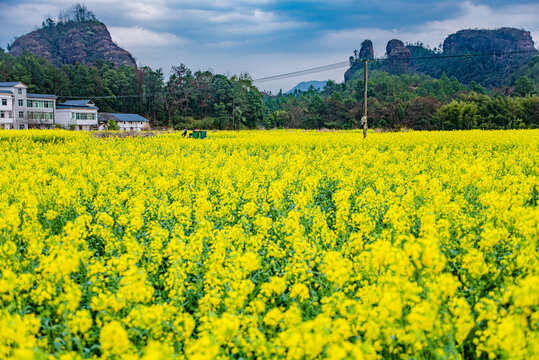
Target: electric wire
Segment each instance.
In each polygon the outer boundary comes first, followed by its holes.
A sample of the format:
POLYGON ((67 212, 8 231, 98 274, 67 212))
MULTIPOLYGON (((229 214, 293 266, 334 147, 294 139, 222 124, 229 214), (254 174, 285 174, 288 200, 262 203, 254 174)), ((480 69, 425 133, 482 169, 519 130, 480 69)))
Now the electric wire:
MULTIPOLYGON (((391 61, 392 62, 418 60, 441 60, 451 58, 465 58, 493 56, 512 55, 519 55, 531 53, 538 53, 537 49, 536 50, 520 51, 496 52, 473 54, 444 55, 412 57, 406 58, 407 57, 389 58, 356 59, 349 61, 344 61, 306 69, 280 74, 253 79, 251 83, 260 83, 273 81, 328 71, 346 67, 350 67, 356 64, 363 63, 364 61, 375 62, 391 61)), ((186 93, 187 90, 180 92, 165 92, 121 95, 85 96, 58 96, 67 99, 122 99, 148 97, 156 97, 186 93)), ((197 88, 196 90, 209 90, 213 87, 205 87, 203 88, 197 88)), ((196 91, 192 90, 187 93, 196 91)))

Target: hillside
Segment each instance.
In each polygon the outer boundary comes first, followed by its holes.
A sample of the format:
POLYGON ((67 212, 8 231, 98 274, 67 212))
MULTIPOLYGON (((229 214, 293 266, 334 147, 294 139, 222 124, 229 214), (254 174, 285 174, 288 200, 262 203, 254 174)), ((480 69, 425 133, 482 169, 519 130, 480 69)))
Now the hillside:
MULTIPOLYGON (((443 49, 438 51, 426 48, 421 44, 405 45, 399 40, 394 39, 388 42, 386 49, 387 61, 373 64, 371 68, 387 71, 392 74, 410 73, 415 74, 426 74, 439 79, 444 74, 450 77, 455 76, 461 83, 468 84, 474 82, 490 88, 512 85, 520 74, 526 73, 537 61, 534 57, 538 54, 530 33, 526 31, 507 27, 494 30, 462 30, 448 36, 443 43, 443 49), (502 55, 483 56, 460 58, 451 56, 467 54, 489 54, 497 53, 502 55)), ((345 80, 350 80, 356 72, 362 72, 362 64, 358 63, 352 66, 345 74, 345 80)), ((360 60, 359 56, 351 60, 360 60)))
POLYGON ((136 66, 136 62, 131 54, 114 43, 105 24, 99 21, 90 13, 85 8, 81 11, 86 11, 86 15, 66 16, 64 20, 56 21, 48 19, 43 23, 41 28, 16 39, 10 47, 10 55, 19 56, 26 51, 45 58, 53 64, 59 66, 66 64, 94 64, 97 60, 109 61, 118 66, 123 64, 132 66, 136 66))
POLYGON ((326 85, 327 81, 320 81, 312 80, 314 81, 309 81, 301 82, 298 84, 293 88, 286 92, 286 94, 293 94, 296 90, 299 91, 307 91, 309 90, 311 86, 315 89, 319 91, 323 89, 326 85))

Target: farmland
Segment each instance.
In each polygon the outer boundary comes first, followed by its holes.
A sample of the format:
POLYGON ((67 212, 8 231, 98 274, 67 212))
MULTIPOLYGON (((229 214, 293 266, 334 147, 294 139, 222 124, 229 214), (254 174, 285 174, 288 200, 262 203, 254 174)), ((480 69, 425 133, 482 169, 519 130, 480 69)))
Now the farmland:
POLYGON ((432 132, 370 134, 364 141, 360 132, 251 131, 210 133, 206 140, 183 139, 176 133, 147 138, 97 139, 88 134, 56 131, 0 132, 0 358, 45 358, 50 355, 64 359, 99 357, 135 359, 183 358, 196 359, 232 358, 431 359, 528 359, 539 353, 539 130, 432 132))

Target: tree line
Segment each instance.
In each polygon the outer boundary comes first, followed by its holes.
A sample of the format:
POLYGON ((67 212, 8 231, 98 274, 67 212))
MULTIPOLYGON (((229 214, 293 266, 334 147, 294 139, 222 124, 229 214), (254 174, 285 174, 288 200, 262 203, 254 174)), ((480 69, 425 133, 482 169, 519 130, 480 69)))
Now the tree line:
MULTIPOLYGON (((162 69, 155 70, 146 66, 139 68, 124 65, 116 67, 111 62, 99 61, 90 66, 79 64, 56 67, 45 60, 29 53, 14 58, 0 48, 0 81, 21 81, 28 85, 30 92, 56 94, 59 102, 71 98, 83 97, 93 100, 102 112, 138 113, 150 120, 153 127, 166 128, 242 129, 261 127, 267 128, 348 129, 359 127, 359 120, 362 116, 364 84, 362 71, 357 71, 349 81, 342 83, 328 81, 322 92, 312 89, 304 92, 270 94, 258 91, 248 73, 228 77, 208 71, 192 71, 182 64, 173 66, 167 78, 162 69)), ((393 74, 375 68, 369 72, 368 91, 369 127, 393 130, 404 128, 422 130, 539 128, 539 101, 536 82, 524 75, 517 79, 510 90, 488 90, 473 81, 465 85, 443 73, 438 80, 427 75, 393 74)))
MULTIPOLYGON (((392 130, 404 129, 428 130, 481 129, 539 128, 539 100, 535 83, 525 76, 520 77, 511 89, 511 96, 505 95, 506 89, 488 90, 473 81, 466 85, 462 84, 453 76, 442 75, 440 79, 435 79, 427 75, 407 74, 393 75, 381 70, 370 70, 367 87, 369 127, 392 130)), ((363 70, 356 73, 349 81, 339 84, 329 80, 321 93, 313 88, 306 92, 297 92, 293 94, 280 94, 265 97, 267 127, 314 128, 324 128, 347 129, 359 127, 360 120, 363 115, 363 101, 364 93, 363 70)))

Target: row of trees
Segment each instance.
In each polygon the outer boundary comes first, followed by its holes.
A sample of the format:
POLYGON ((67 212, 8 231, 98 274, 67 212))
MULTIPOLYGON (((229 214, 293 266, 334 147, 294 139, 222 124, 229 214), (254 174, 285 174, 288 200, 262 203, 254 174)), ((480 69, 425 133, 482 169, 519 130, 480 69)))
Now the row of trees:
POLYGON ((172 68, 169 78, 165 80, 165 75, 161 69, 154 70, 149 67, 137 68, 125 65, 116 67, 110 62, 97 61, 93 66, 81 65, 64 65, 58 68, 48 62, 29 53, 14 57, 0 50, 0 81, 21 81, 28 85, 30 92, 56 94, 59 102, 71 98, 89 98, 104 112, 138 113, 150 119, 153 126, 175 128, 208 128, 229 129, 252 128, 264 122, 264 106, 261 93, 253 85, 250 77, 246 74, 228 77, 207 71, 198 71, 194 73, 182 64, 172 68))
MULTIPOLYGON (((339 84, 329 80, 322 92, 312 88, 308 91, 291 94, 261 94, 247 74, 229 77, 206 71, 191 72, 185 65, 173 66, 167 80, 161 69, 154 70, 148 67, 115 66, 109 62, 98 61, 94 66, 78 65, 65 65, 59 68, 42 59, 28 53, 15 58, 0 49, 0 81, 21 81, 27 84, 31 92, 57 94, 60 101, 70 98, 84 97, 93 100, 102 112, 138 113, 150 119, 153 127, 222 129, 261 128, 325 128, 346 129, 358 127, 363 110, 363 98, 364 88, 362 71, 358 71, 349 81, 339 84)), ((473 81, 466 85, 444 74, 438 80, 425 75, 393 75, 379 69, 369 71, 368 93, 369 127, 392 129, 406 128, 431 130, 438 129, 500 128, 539 127, 539 100, 535 81, 526 76, 521 76, 510 89, 513 96, 506 96, 507 89, 489 91, 473 81)))
MULTIPOLYGON (((521 77, 512 88, 512 96, 506 96, 500 91, 488 91, 480 85, 474 82, 464 86, 454 77, 449 78, 444 73, 439 80, 425 75, 391 75, 384 71, 373 70, 369 73, 368 92, 368 112, 369 126, 374 128, 393 129, 407 128, 421 130, 480 128, 498 129, 521 127, 539 127, 539 100, 534 83, 527 77, 521 77), (472 110, 454 111, 456 107, 460 108, 466 105, 472 110), (466 120, 469 114, 473 119, 466 120)), ((350 81, 340 84, 330 81, 321 93, 313 88, 306 92, 299 92, 265 97, 267 127, 313 128, 351 128, 358 127, 363 111, 364 86, 361 73, 353 77, 350 81)))

